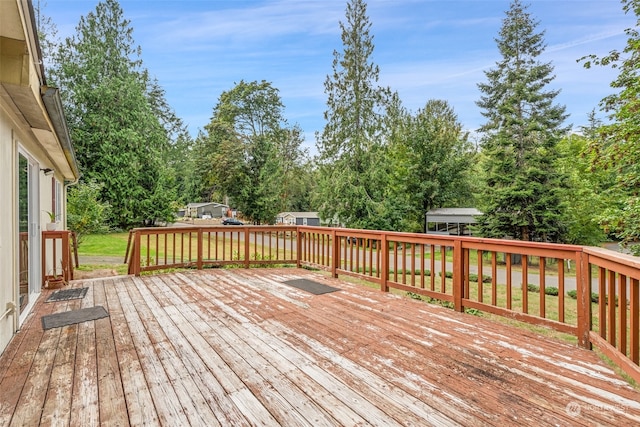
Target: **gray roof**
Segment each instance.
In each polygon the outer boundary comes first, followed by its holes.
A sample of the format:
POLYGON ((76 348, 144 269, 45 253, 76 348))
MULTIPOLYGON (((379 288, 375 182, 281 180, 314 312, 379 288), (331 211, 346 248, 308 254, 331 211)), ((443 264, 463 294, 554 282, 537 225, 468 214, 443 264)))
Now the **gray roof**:
POLYGON ((187 206, 187 207, 192 208, 198 208, 211 205, 218 206, 228 207, 229 206, 220 203, 212 202, 206 202, 202 203, 189 203, 187 206))
POLYGON ((475 217, 483 215, 483 213, 475 208, 440 208, 431 210, 426 213, 427 222, 437 222, 460 223, 476 223, 475 217))
POLYGON ((297 218, 319 218, 318 216, 318 212, 282 212, 277 215, 277 217, 281 217, 290 216, 297 218))
POLYGON ((445 215, 450 216, 450 215, 473 216, 479 216, 483 214, 482 212, 475 208, 440 208, 436 209, 433 209, 425 213, 430 216, 433 215, 445 215))

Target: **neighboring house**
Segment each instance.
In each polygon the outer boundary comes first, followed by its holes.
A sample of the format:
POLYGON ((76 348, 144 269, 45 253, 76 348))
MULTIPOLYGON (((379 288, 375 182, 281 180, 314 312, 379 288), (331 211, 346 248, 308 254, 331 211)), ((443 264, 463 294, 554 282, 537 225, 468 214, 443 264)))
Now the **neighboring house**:
POLYGON ((223 204, 212 202, 208 202, 204 203, 189 203, 186 208, 185 212, 185 216, 191 218, 201 218, 205 217, 216 218, 220 218, 226 216, 229 206, 223 204))
POLYGON ((320 219, 317 212, 282 212, 277 215, 276 220, 276 224, 292 225, 315 226, 321 226, 320 219))
POLYGON ((0 353, 2 353, 31 310, 41 291, 42 285, 42 234, 49 219, 49 212, 53 212, 59 224, 66 225, 66 187, 76 182, 79 174, 64 115, 59 90, 47 86, 31 0, 1 0, 0 5, 0 201, 0 258, 0 353))
POLYGON ((433 209, 425 214, 426 234, 455 235, 461 236, 466 235, 471 235, 471 231, 469 226, 476 223, 476 217, 481 216, 482 212, 474 208, 442 208, 438 209, 433 209))

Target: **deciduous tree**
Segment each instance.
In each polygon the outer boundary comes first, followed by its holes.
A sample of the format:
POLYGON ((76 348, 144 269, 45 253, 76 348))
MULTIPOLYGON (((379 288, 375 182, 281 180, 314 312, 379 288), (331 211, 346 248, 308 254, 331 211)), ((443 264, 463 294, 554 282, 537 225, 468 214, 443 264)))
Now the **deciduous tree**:
POLYGON ((622 0, 624 13, 636 15, 636 26, 625 31, 628 37, 625 48, 621 51, 613 50, 610 54, 600 58, 593 55, 583 58, 585 67, 598 66, 609 66, 619 70, 618 76, 610 85, 618 91, 602 99, 600 106, 608 114, 611 122, 599 127, 597 138, 591 146, 594 164, 597 168, 611 171, 617 178, 615 185, 615 202, 609 205, 601 217, 601 222, 607 231, 613 233, 627 245, 631 245, 634 253, 640 254, 640 245, 635 244, 640 240, 640 113, 640 39, 640 0, 622 0))
POLYGON ((206 154, 211 161, 211 171, 209 175, 209 185, 214 187, 222 194, 229 197, 230 203, 240 211, 249 220, 258 223, 268 223, 273 221, 282 207, 287 206, 288 188, 294 182, 292 175, 306 154, 301 149, 301 130, 297 127, 289 128, 284 117, 284 108, 277 89, 267 81, 241 82, 232 89, 222 93, 215 108, 211 122, 206 127, 208 134, 205 141, 210 151, 206 154))
POLYGON ((396 200, 395 206, 402 214, 401 230, 406 231, 424 231, 425 213, 431 209, 441 207, 473 206, 468 174, 471 167, 474 151, 453 110, 445 100, 429 100, 425 106, 414 115, 406 115, 402 128, 396 133, 389 151, 392 178, 389 198, 396 200))

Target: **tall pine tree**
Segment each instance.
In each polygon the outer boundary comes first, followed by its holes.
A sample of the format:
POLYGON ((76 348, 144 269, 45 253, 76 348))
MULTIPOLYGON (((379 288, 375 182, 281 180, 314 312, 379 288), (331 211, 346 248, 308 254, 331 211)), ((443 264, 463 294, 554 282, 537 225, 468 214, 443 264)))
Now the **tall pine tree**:
POLYGON ((337 218, 347 226, 361 228, 379 228, 384 226, 380 221, 385 181, 379 175, 385 155, 385 147, 383 141, 383 120, 389 97, 389 90, 378 86, 379 68, 371 60, 374 47, 373 37, 370 33, 371 24, 367 15, 366 4, 363 0, 349 0, 346 9, 346 23, 340 22, 344 52, 334 51, 333 73, 326 78, 327 109, 324 114, 326 124, 322 133, 317 136, 317 146, 321 163, 319 188, 321 203, 320 214, 325 218, 337 218))
POLYGON ((534 20, 528 12, 528 6, 522 4, 520 0, 514 0, 511 4, 496 40, 502 59, 496 63, 496 67, 485 72, 487 82, 478 85, 482 95, 477 103, 487 121, 480 130, 483 134, 482 147, 486 161, 486 185, 479 205, 484 212, 479 222, 479 228, 482 235, 496 238, 510 238, 533 241, 562 241, 566 229, 563 223, 564 209, 561 196, 565 178, 556 168, 558 142, 568 130, 563 124, 566 118, 565 107, 553 103, 559 91, 546 88, 554 78, 552 64, 540 62, 539 58, 545 49, 544 32, 537 32, 538 22, 534 20))
POLYGON ((81 18, 74 36, 66 39, 55 56, 52 73, 53 81, 60 86, 72 138, 84 180, 102 183, 101 200, 110 204, 110 226, 125 228, 172 217, 171 202, 175 199, 171 174, 167 174, 163 159, 169 145, 169 133, 173 130, 166 117, 168 110, 161 91, 156 82, 150 80, 140 58, 140 48, 135 46, 129 21, 125 19, 122 9, 116 0, 106 0, 97 5, 95 11, 81 18))

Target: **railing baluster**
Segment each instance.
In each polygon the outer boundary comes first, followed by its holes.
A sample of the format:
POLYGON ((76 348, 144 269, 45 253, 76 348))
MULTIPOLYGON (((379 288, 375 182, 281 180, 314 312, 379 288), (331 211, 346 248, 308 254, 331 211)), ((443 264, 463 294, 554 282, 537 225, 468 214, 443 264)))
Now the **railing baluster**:
POLYGON ((425 289, 425 246, 424 244, 420 244, 420 285, 421 289, 425 289))
POLYGON ((606 269, 602 267, 598 267, 598 313, 599 333, 602 338, 607 339, 607 331, 606 288, 606 269))
POLYGON ((477 283, 478 301, 483 303, 483 250, 477 250, 477 264, 478 262, 477 269, 478 269, 477 276, 477 283))
POLYGON ((492 279, 491 283, 492 289, 492 300, 491 304, 496 307, 497 303, 497 254, 494 250, 491 253, 491 271, 492 279))
POLYGON ((619 313, 618 315, 619 321, 618 332, 619 330, 618 345, 619 351, 626 356, 627 354, 627 300, 626 296, 627 292, 627 277, 622 274, 618 274, 619 282, 619 294, 617 304, 619 313))
POLYGON ((527 255, 521 255, 522 279, 522 312, 526 314, 528 313, 528 259, 527 255))
POLYGON ((629 357, 637 366, 640 362, 640 291, 639 280, 632 278, 630 281, 630 299, 629 303, 630 317, 630 353, 629 357))
POLYGON ((545 289, 546 281, 545 258, 541 256, 539 259, 539 301, 540 309, 539 314, 541 318, 546 318, 546 296, 545 289))
POLYGON ((507 289, 506 290, 507 295, 506 308, 511 311, 512 308, 512 301, 513 297, 512 286, 512 254, 505 252, 506 274, 507 289))
POLYGON ((435 279, 436 275, 435 268, 435 245, 431 243, 430 248, 430 289, 431 291, 435 291, 435 279))
POLYGON ((558 294, 559 316, 559 322, 564 323, 565 321, 565 275, 564 266, 565 262, 564 259, 557 258, 558 270, 558 294))
POLYGON ((611 345, 616 346, 616 319, 615 302, 615 298, 616 272, 609 270, 608 279, 608 296, 607 300, 608 310, 608 329, 607 333, 608 337, 608 340, 611 345))

